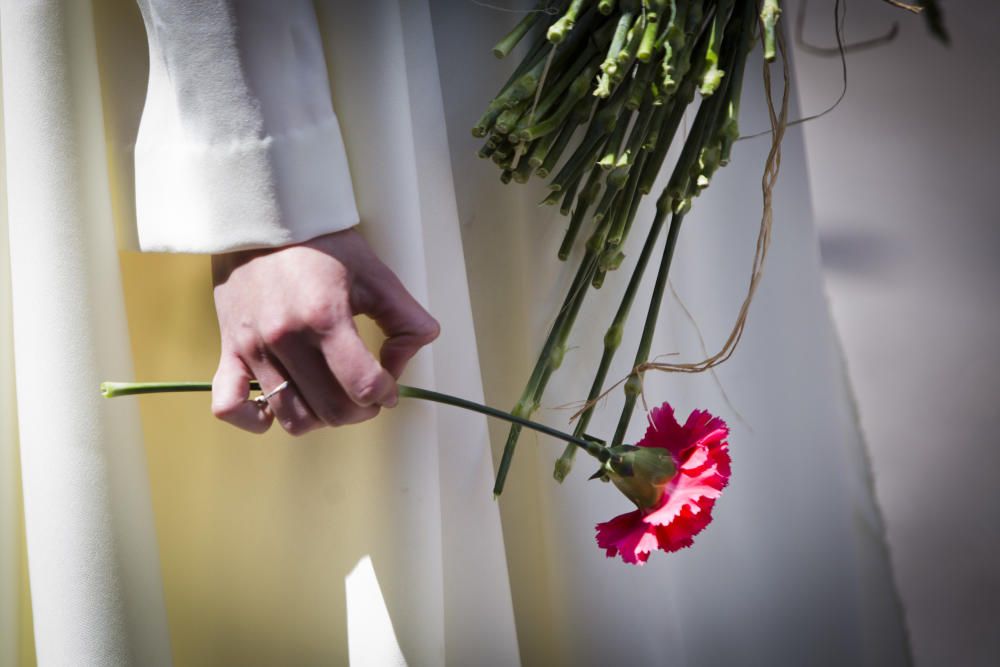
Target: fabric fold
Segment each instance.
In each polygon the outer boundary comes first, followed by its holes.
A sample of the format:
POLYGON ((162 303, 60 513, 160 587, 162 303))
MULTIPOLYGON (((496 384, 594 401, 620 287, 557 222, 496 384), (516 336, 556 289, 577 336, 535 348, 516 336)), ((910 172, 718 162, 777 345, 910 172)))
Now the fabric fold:
POLYGON ((18 165, 6 174, 18 417, 28 561, 38 662, 47 665, 170 664, 170 653, 142 437, 135 403, 111 404, 100 397, 99 382, 107 376, 131 377, 131 362, 108 194, 107 169, 90 2, 0 3, 6 163, 18 165))

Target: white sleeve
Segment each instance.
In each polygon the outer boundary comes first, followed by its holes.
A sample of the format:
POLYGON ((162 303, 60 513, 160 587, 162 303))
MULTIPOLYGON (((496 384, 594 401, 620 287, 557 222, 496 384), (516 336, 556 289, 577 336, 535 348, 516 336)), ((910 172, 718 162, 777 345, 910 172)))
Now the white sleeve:
POLYGON ((357 224, 358 218, 344 146, 332 104, 321 40, 312 3, 307 0, 139 0, 147 31, 150 53, 149 84, 135 149, 136 210, 140 248, 146 251, 217 253, 246 248, 277 246, 303 241, 357 224))

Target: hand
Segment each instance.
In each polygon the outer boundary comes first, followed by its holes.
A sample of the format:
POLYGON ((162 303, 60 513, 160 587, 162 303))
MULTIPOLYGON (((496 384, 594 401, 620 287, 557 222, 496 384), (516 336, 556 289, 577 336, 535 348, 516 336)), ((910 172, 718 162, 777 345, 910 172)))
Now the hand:
POLYGON ((245 430, 258 433, 268 430, 274 417, 291 435, 299 435, 324 425, 336 426, 360 422, 375 416, 381 406, 393 407, 398 399, 396 381, 412 355, 439 335, 439 324, 409 293, 390 269, 382 263, 357 231, 349 229, 283 248, 242 251, 212 256, 214 294, 221 335, 221 359, 213 381, 212 408, 215 416, 245 430), (378 362, 363 344, 352 318, 358 313, 371 316, 386 335, 378 362), (289 380, 291 385, 270 398, 267 410, 248 400, 250 379, 257 379, 266 392, 289 380))

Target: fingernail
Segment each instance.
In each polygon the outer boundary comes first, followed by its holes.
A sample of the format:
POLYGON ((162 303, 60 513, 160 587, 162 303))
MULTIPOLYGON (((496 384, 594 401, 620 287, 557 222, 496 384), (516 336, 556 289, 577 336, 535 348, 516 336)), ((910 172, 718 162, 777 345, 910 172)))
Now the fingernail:
POLYGON ((398 403, 398 394, 394 392, 393 394, 392 394, 381 402, 382 407, 391 408, 395 407, 398 403))

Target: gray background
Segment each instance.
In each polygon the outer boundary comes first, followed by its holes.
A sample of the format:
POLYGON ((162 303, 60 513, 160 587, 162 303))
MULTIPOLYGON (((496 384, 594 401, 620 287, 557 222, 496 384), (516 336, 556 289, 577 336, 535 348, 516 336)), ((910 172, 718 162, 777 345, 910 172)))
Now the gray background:
MULTIPOLYGON (((846 39, 857 42, 886 32, 895 21, 901 30, 892 44, 848 56, 848 96, 834 113, 805 125, 807 161, 829 297, 873 461, 878 497, 883 507, 894 568, 918 665, 1000 665, 1000 575, 996 563, 1000 538, 1000 505, 997 495, 1000 376, 998 288, 1000 284, 1000 216, 997 212, 1000 99, 998 83, 1000 3, 981 0, 942 3, 953 44, 947 49, 929 38, 920 20, 876 0, 850 0, 846 23, 846 39)), ((795 60, 799 99, 806 114, 821 110, 837 98, 841 76, 839 59, 816 57, 796 47, 795 60)), ((832 0, 808 3, 805 37, 816 45, 833 46, 832 0)), ((802 0, 787 4, 786 19, 795 19, 802 0)))

